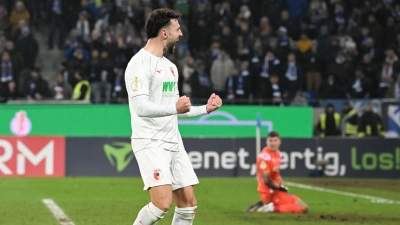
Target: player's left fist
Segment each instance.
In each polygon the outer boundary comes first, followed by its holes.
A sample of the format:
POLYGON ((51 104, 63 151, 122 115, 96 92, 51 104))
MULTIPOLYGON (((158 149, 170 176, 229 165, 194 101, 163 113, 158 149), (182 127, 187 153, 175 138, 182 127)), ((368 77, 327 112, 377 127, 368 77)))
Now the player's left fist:
POLYGON ((210 96, 210 97, 207 103, 206 107, 207 113, 212 113, 210 112, 214 111, 222 106, 222 101, 220 97, 214 93, 210 96))

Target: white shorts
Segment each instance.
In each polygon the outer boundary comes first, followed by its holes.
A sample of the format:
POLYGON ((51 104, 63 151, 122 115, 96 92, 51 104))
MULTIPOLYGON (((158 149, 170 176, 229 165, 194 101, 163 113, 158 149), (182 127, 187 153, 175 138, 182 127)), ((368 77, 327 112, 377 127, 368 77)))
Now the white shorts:
POLYGON ((162 148, 146 148, 135 153, 135 157, 138 163, 140 171, 144 184, 144 191, 152 187, 164 185, 172 185, 172 189, 174 190, 188 186, 194 185, 199 183, 197 176, 195 173, 187 153, 185 150, 175 151, 169 151, 162 148))

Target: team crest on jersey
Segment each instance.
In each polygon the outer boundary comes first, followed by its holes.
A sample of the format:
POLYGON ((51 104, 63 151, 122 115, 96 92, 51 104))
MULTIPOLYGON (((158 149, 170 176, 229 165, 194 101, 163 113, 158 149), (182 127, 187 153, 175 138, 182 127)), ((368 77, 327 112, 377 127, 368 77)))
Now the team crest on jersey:
POLYGON ((131 89, 134 91, 138 91, 142 88, 142 84, 139 80, 138 77, 134 77, 133 81, 131 85, 131 89))
POLYGON ((265 169, 267 168, 267 165, 265 161, 262 161, 260 164, 260 169, 264 170, 265 169))
POLYGON ((169 67, 171 72, 174 77, 175 75, 174 71, 172 67, 169 67))
POLYGON ((153 173, 154 179, 157 181, 162 179, 163 175, 163 174, 161 170, 162 169, 155 169, 153 173))

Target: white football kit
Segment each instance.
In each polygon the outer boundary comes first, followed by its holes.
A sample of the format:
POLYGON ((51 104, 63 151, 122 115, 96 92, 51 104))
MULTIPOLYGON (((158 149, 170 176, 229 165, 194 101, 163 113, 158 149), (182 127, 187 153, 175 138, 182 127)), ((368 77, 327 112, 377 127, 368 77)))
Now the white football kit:
POLYGON ((189 158, 184 148, 178 128, 178 117, 188 117, 201 115, 207 113, 206 106, 191 107, 190 112, 183 114, 177 114, 176 107, 176 103, 179 99, 178 82, 178 74, 176 66, 164 57, 157 57, 142 48, 130 61, 125 72, 125 80, 128 93, 132 132, 131 141, 133 151, 137 160, 144 184, 144 191, 151 187, 169 184, 171 183, 173 190, 192 185, 199 183, 197 177, 194 171, 189 158))

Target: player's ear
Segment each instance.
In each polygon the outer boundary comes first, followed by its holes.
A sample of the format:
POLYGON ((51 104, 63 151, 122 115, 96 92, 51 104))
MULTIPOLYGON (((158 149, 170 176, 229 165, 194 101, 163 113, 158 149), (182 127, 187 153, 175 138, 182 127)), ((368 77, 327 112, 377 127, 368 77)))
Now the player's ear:
POLYGON ((161 35, 164 40, 168 38, 167 30, 165 29, 161 29, 161 35))

